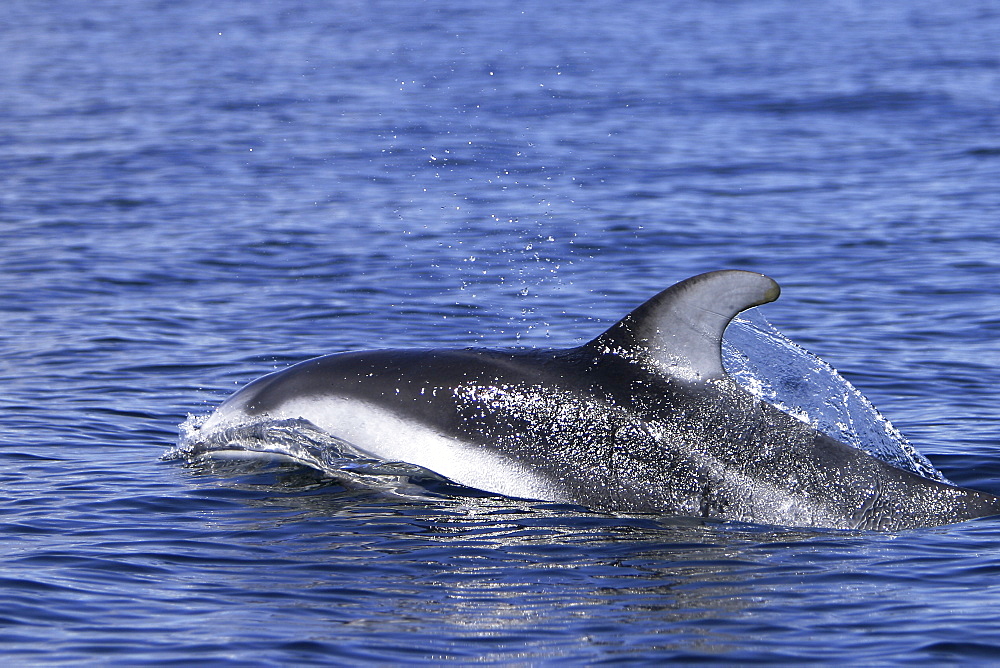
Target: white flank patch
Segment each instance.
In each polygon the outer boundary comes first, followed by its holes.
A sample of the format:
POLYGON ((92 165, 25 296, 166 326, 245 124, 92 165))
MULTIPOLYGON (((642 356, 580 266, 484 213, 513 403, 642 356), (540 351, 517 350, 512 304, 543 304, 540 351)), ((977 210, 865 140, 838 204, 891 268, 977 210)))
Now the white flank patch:
MULTIPOLYGON (((297 398, 283 404, 280 409, 269 413, 267 417, 277 420, 302 418, 331 435, 378 459, 413 464, 429 470, 462 485, 507 496, 568 503, 568 497, 552 482, 505 456, 441 433, 411 418, 399 415, 382 407, 351 398, 337 397, 319 398, 297 398)), ((246 420, 247 416, 240 410, 230 410, 211 415, 201 429, 205 431, 232 426, 246 420)))

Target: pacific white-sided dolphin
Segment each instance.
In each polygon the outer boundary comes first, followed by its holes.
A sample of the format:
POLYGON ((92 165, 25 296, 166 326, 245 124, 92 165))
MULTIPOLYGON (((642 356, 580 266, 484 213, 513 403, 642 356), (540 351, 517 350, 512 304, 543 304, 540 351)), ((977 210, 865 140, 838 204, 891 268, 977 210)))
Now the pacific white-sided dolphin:
POLYGON ((508 496, 578 504, 600 510, 692 516, 774 525, 889 530, 938 525, 1000 513, 1000 497, 954 486, 904 471, 832 438, 747 392, 729 377, 723 367, 721 345, 725 327, 740 311, 775 300, 780 293, 776 281, 757 273, 729 270, 697 275, 659 293, 595 339, 577 348, 554 350, 389 350, 335 354, 306 361, 255 380, 224 402, 199 430, 204 433, 258 419, 301 419, 379 459, 415 464, 463 485, 508 496))

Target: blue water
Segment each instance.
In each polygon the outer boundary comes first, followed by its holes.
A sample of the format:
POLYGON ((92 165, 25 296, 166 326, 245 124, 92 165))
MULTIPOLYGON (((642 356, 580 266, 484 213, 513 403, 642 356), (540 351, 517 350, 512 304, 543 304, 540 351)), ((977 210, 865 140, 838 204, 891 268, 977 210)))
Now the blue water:
POLYGON ((793 530, 599 514, 572 507, 508 500, 441 485, 436 497, 325 478, 301 466, 189 466, 162 459, 188 415, 204 415, 242 383, 294 361, 339 350, 416 346, 566 346, 589 339, 652 294, 689 275, 724 267, 763 271, 783 284, 783 298, 761 310, 777 329, 837 367, 952 481, 1000 494, 1000 232, 1000 14, 994 2, 852 1, 550 2, 98 2, 10 0, 0 7, 0 656, 10 663, 301 665, 362 662, 598 663, 612 661, 971 662, 1000 657, 1000 519, 891 534, 793 530))

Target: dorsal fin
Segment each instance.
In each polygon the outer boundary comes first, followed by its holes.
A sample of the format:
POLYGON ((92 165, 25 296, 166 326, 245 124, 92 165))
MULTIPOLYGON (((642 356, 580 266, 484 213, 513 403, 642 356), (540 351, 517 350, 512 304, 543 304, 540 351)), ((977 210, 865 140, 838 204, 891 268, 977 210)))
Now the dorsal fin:
POLYGON ((641 365, 654 372, 690 380, 707 380, 724 376, 721 346, 723 334, 730 321, 743 310, 773 301, 779 297, 780 289, 776 282, 763 274, 736 270, 723 270, 698 275, 676 284, 653 297, 587 345, 597 354, 615 354, 641 365))

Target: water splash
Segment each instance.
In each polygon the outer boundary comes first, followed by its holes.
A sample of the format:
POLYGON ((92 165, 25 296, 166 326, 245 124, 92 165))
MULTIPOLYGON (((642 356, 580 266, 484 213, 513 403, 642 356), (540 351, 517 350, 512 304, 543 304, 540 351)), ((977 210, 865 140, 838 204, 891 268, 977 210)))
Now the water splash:
POLYGON ((782 335, 755 309, 746 312, 732 322, 726 332, 723 344, 723 359, 726 370, 741 385, 755 395, 834 438, 898 467, 931 479, 947 482, 946 478, 922 455, 901 434, 863 395, 830 365, 782 335))
POLYGON ((409 478, 441 480, 439 476, 420 467, 403 462, 391 462, 373 458, 358 450, 348 442, 330 435, 304 419, 287 419, 277 420, 264 417, 204 431, 202 426, 210 416, 190 416, 179 426, 180 434, 177 445, 162 456, 162 460, 180 460, 195 464, 213 460, 229 460, 269 458, 304 464, 332 477, 382 489, 407 498, 433 496, 421 487, 408 485, 409 478))

